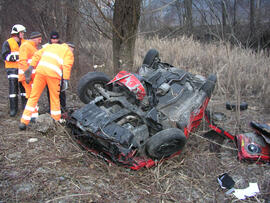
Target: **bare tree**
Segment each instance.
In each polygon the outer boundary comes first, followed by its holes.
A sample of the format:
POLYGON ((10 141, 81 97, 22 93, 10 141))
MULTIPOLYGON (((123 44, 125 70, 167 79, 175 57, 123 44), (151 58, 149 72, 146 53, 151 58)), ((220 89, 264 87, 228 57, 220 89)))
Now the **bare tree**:
POLYGON ((261 0, 257 0, 256 3, 256 13, 255 11, 256 15, 255 13, 256 17, 256 40, 258 45, 257 49, 260 49, 261 47, 261 41, 260 39, 263 34, 263 31, 261 27, 261 0))
POLYGON ((234 0, 233 9, 233 26, 234 30, 237 23, 236 15, 237 13, 237 0, 234 0))
MULTIPOLYGON (((113 65, 114 73, 118 73, 120 66, 131 70, 133 66, 134 58, 134 52, 137 33, 141 12, 141 8, 142 0, 116 0, 111 3, 113 4, 109 3, 109 7, 113 6, 113 17, 112 21, 110 17, 105 12, 108 5, 108 1, 98 0, 89 0, 96 8, 100 18, 101 18, 108 24, 111 29, 112 34, 113 50, 113 65)), ((100 24, 99 24, 97 19, 92 18, 92 21, 95 25, 97 30, 104 35, 110 38, 111 33, 106 33, 100 24)))
POLYGON ((141 7, 141 0, 116 0, 114 5, 113 26, 113 55, 114 73, 118 73, 121 63, 123 67, 131 70, 133 66, 134 58, 134 53, 136 37, 137 32, 139 23, 141 7))
POLYGON ((225 30, 225 28, 227 25, 227 11, 226 4, 225 0, 221 0, 222 14, 222 22, 223 30, 225 30))
POLYGON ((250 0, 250 23, 249 21, 250 25, 250 36, 253 37, 254 37, 255 27, 255 0, 250 0))
POLYGON ((66 41, 70 41, 77 45, 77 49, 75 49, 75 55, 76 61, 75 59, 74 67, 78 67, 73 71, 75 77, 80 74, 79 62, 79 58, 78 56, 79 54, 78 47, 80 39, 80 23, 79 14, 80 1, 76 0, 70 0, 66 2, 67 11, 66 20, 66 41))
MULTIPOLYGON (((4 20, 2 16, 1 15, 0 22, 0 33, 2 33, 2 29, 4 28, 2 28, 4 20)), ((0 12, 1 14, 3 9, 4 3, 4 1, 2 0, 0 0, 0 12)))
POLYGON ((187 31, 188 34, 191 34, 192 33, 193 25, 192 9, 192 0, 184 0, 185 14, 185 24, 187 31))
POLYGON ((183 8, 182 1, 180 0, 176 0, 175 4, 174 4, 176 8, 177 12, 177 16, 179 21, 179 26, 182 26, 183 24, 183 10, 182 12, 183 8))

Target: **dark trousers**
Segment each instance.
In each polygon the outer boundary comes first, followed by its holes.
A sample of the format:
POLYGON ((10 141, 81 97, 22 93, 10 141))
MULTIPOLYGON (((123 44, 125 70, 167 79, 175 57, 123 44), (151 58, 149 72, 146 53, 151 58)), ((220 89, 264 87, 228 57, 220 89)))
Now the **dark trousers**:
POLYGON ((18 69, 16 68, 7 68, 6 71, 8 79, 9 87, 9 92, 10 110, 10 116, 14 116, 17 114, 18 110, 18 94, 20 90, 21 101, 22 107, 22 109, 23 111, 27 100, 25 90, 23 86, 19 81, 18 83, 18 69))

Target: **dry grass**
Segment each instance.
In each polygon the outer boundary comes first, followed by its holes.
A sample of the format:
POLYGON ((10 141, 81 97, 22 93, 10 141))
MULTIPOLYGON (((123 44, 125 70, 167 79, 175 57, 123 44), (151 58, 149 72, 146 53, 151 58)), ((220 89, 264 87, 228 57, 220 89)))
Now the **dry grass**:
MULTIPOLYGON (((270 70, 269 66, 270 62, 270 58, 266 56, 263 52, 257 53, 249 49, 243 49, 239 47, 232 47, 230 44, 222 42, 214 42, 210 44, 203 44, 193 40, 192 38, 182 37, 171 39, 162 39, 155 37, 146 39, 141 37, 136 40, 135 60, 134 71, 140 66, 147 51, 152 48, 157 49, 160 53, 160 57, 162 61, 169 63, 177 67, 185 69, 189 71, 207 76, 208 74, 213 73, 217 75, 218 79, 215 94, 224 99, 222 100, 239 102, 251 97, 262 105, 261 107, 270 113, 270 104, 269 100, 270 88, 270 70)), ((96 51, 93 56, 93 65, 100 65, 96 70, 105 72, 111 75, 112 65, 112 49, 110 44, 105 40, 101 43, 95 43, 91 44, 91 48, 96 51)))
POLYGON ((264 102, 265 108, 269 109, 269 103, 266 98, 269 98, 270 68, 269 69, 270 58, 265 56, 262 52, 256 53, 251 50, 247 50, 237 47, 231 47, 229 44, 221 42, 217 42, 210 44, 203 44, 193 40, 192 38, 181 37, 176 39, 167 39, 163 40, 158 38, 148 39, 139 38, 137 41, 136 50, 136 56, 135 60, 136 66, 140 65, 143 57, 148 49, 153 48, 157 49, 160 53, 160 58, 164 61, 179 67, 195 73, 201 74, 206 76, 211 73, 215 73, 218 77, 218 84, 216 88, 216 93, 225 100, 240 100, 247 97, 255 97, 256 100, 264 102))
MULTIPOLYGON (((220 188, 217 182, 217 176, 225 172, 229 173, 236 182, 235 188, 246 188, 250 182, 257 182, 260 189, 260 194, 244 202, 268 202, 270 198, 270 174, 269 165, 263 165, 240 163, 237 159, 237 152, 233 143, 227 140, 220 141, 217 137, 209 138, 202 135, 209 129, 204 122, 196 132, 192 133, 182 153, 178 156, 150 169, 143 169, 139 171, 131 171, 127 169, 107 164, 102 160, 83 151, 71 140, 67 130, 61 126, 55 126, 56 130, 43 135, 32 129, 22 132, 18 130, 18 126, 20 115, 15 118, 9 118, 8 113, 6 76, 3 67, 0 71, 0 91, 3 97, 0 102, 0 202, 108 202, 226 202, 235 202, 239 201, 232 195, 225 195, 225 191, 220 188), (29 138, 38 138, 37 142, 29 143, 29 138)), ((233 134, 251 129, 246 126, 249 120, 270 121, 269 115, 262 108, 261 98, 266 100, 263 106, 267 106, 269 82, 269 59, 262 54, 238 48, 234 48, 225 43, 201 44, 189 38, 182 38, 171 40, 163 40, 156 38, 146 40, 139 37, 136 48, 135 69, 140 65, 147 51, 151 48, 159 49, 161 60, 192 72, 207 75, 212 72, 218 75, 218 84, 210 103, 209 107, 216 111, 221 111, 225 113, 227 119, 219 124, 233 134), (224 110, 224 103, 228 100, 239 101, 243 99, 247 100, 249 104, 249 110, 241 112, 232 112, 224 110)), ((88 46, 93 54, 90 65, 85 66, 85 72, 92 70, 94 65, 102 65, 96 70, 103 71, 109 74, 112 67, 112 57, 110 42, 104 41, 100 43, 94 43, 88 46)), ((68 93, 67 106, 75 106, 78 98, 68 93)))
MULTIPOLYGON (((260 108, 263 112, 270 113, 270 108, 269 96, 270 92, 270 67, 269 69, 270 59, 263 52, 257 53, 249 49, 244 49, 240 47, 232 47, 230 44, 222 42, 214 42, 210 44, 203 44, 190 38, 185 37, 181 37, 173 39, 162 39, 155 37, 146 39, 140 36, 136 42, 134 71, 141 66, 144 56, 149 49, 154 48, 159 51, 161 60, 188 71, 206 76, 212 73, 216 74, 218 79, 214 94, 212 98, 212 102, 209 107, 219 105, 224 107, 226 101, 237 103, 244 101, 248 101, 249 108, 255 110, 260 108)), ((105 72, 112 76, 112 57, 111 46, 105 39, 102 43, 93 43, 92 48, 100 53, 99 64, 106 64, 100 67, 95 70, 105 72)), ((241 113, 237 110, 233 115, 235 124, 234 128, 237 132, 241 127, 241 113)), ((270 117, 266 115, 260 122, 270 122, 270 117)), ((250 116, 249 119, 256 119, 250 116)))

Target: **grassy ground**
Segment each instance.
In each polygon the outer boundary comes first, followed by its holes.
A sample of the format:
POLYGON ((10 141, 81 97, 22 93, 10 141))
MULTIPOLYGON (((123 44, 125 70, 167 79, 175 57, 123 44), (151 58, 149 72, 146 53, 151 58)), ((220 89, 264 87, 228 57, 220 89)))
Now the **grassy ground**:
MULTIPOLYGON (((18 130, 20 115, 12 119, 8 115, 8 93, 7 81, 4 69, 0 68, 0 91, 1 95, 0 108, 0 202, 122 202, 238 202, 234 195, 225 195, 225 191, 217 184, 217 177, 221 174, 227 172, 236 181, 235 188, 246 188, 251 181, 259 184, 260 194, 244 202, 265 202, 270 201, 270 174, 269 165, 250 164, 237 161, 237 150, 231 141, 217 137, 208 137, 203 134, 210 130, 204 121, 196 132, 192 133, 182 153, 178 156, 152 168, 135 171, 108 164, 102 160, 82 150, 71 140, 68 131, 62 126, 56 125, 54 129, 45 134, 37 133, 33 127, 24 132, 18 130), (37 138, 37 142, 30 142, 29 138, 37 138)), ((185 37, 173 40, 147 39, 138 38, 137 44, 134 70, 141 65, 144 56, 149 48, 156 48, 159 52, 162 60, 189 71, 207 76, 210 72, 218 75, 218 83, 208 108, 215 112, 225 113, 226 119, 218 123, 233 134, 252 131, 248 125, 251 120, 270 123, 269 108, 269 64, 269 59, 261 53, 253 53, 252 51, 235 48, 223 43, 201 44, 185 37), (247 111, 226 111, 225 106, 226 101, 238 102, 245 101, 250 105, 247 111)), ((108 67, 111 67, 111 53, 108 42, 90 45, 97 54, 92 56, 91 65, 101 65, 95 70, 110 72, 108 67)), ((74 92, 69 92, 67 102, 69 107, 78 108, 82 106, 74 92)), ((40 101, 40 106, 46 109, 47 101, 40 101)), ((89 69, 93 71, 93 67, 85 67, 85 73, 89 69)))
MULTIPOLYGON (((135 59, 134 72, 140 66, 147 51, 152 48, 157 49, 160 53, 161 60, 194 73, 196 73, 207 76, 210 73, 215 73, 218 77, 218 84, 216 88, 216 93, 225 100, 232 100, 239 102, 244 97, 251 97, 259 103, 264 110, 270 112, 270 104, 269 100, 270 88, 270 70, 269 66, 270 62, 270 58, 266 56, 264 52, 256 53, 251 50, 243 49, 239 47, 233 47, 227 43, 219 42, 214 42, 210 44, 203 44, 193 40, 192 38, 183 37, 175 39, 160 39, 156 37, 150 39, 140 38, 136 41, 135 59)), ((105 72, 111 75, 112 65, 112 60, 112 55, 109 42, 104 41, 104 43, 93 43, 90 49, 95 49, 97 54, 93 54, 91 66, 98 65, 95 70, 105 72)), ((90 70, 94 68, 91 67, 86 69, 90 70)))

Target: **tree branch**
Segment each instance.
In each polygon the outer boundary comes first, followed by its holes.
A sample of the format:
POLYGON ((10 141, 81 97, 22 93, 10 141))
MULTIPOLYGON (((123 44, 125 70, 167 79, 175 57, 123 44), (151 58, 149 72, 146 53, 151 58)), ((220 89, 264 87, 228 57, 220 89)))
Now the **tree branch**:
POLYGON ((112 28, 112 29, 117 35, 121 40, 124 40, 124 38, 118 31, 113 24, 105 15, 102 11, 101 8, 100 8, 95 0, 90 0, 95 6, 100 14, 107 23, 109 23, 112 28))

